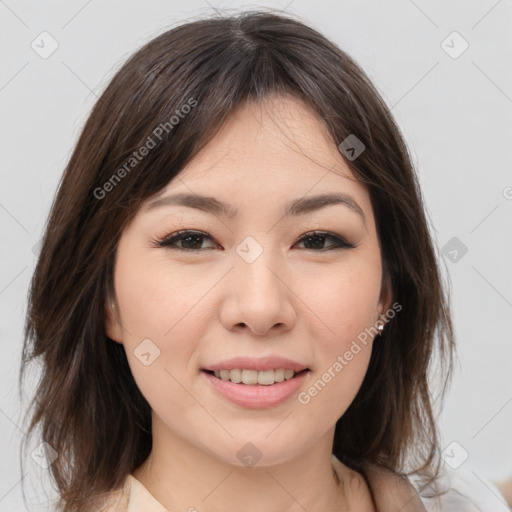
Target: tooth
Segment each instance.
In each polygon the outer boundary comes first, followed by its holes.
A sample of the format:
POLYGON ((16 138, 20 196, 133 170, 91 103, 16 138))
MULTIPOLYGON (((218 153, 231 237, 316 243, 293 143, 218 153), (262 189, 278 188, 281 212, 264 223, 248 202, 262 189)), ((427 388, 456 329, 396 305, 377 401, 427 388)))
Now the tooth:
POLYGON ((269 385, 274 384, 274 370, 269 370, 265 371, 259 371, 258 374, 258 384, 263 385, 269 385))
POLYGON ((281 382, 285 380, 285 370, 283 369, 278 369, 274 371, 274 381, 277 382, 281 382))
POLYGON ((235 369, 230 371, 230 380, 234 383, 238 383, 242 382, 242 371, 239 369, 235 369))
POLYGON ((253 385, 258 383, 258 371, 254 370, 244 370, 246 369, 242 370, 242 381, 244 384, 253 385))
POLYGON ((226 369, 218 371, 214 371, 214 375, 218 378, 225 381, 230 381, 237 384, 241 383, 251 385, 259 384, 260 385, 270 385, 288 380, 294 377, 296 371, 289 369, 280 369, 259 371, 255 370, 235 369, 230 370, 226 369))
POLYGON ((292 378, 295 372, 291 369, 286 369, 284 372, 284 376, 285 380, 288 380, 292 378))

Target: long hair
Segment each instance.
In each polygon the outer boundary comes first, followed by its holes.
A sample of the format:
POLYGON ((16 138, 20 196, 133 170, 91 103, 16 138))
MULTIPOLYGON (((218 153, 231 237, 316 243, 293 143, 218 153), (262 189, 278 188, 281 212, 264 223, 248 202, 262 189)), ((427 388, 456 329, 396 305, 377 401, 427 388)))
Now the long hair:
POLYGON ((20 382, 30 361, 39 361, 42 372, 30 408, 29 435, 39 428, 41 437, 60 454, 49 469, 60 495, 60 509, 71 512, 86 511, 88 497, 117 489, 131 472, 141 465, 151 452, 151 409, 133 379, 122 345, 109 340, 105 331, 105 303, 113 293, 113 271, 118 239, 145 200, 164 188, 209 141, 238 106, 278 93, 302 99, 321 117, 336 147, 353 133, 367 148, 356 160, 345 159, 351 171, 369 190, 382 254, 383 276, 391 287, 393 299, 403 307, 374 345, 367 373, 354 401, 336 424, 333 453, 349 467, 360 470, 365 463, 375 463, 397 472, 415 471, 434 478, 439 466, 439 438, 428 374, 437 352, 443 396, 453 368, 454 342, 447 291, 442 278, 415 170, 405 142, 387 106, 362 69, 340 48, 299 20, 270 12, 249 12, 191 21, 160 34, 131 56, 113 77, 90 113, 64 172, 46 224, 42 247, 29 291, 20 382), (155 146, 142 158, 136 158, 151 141, 155 146))

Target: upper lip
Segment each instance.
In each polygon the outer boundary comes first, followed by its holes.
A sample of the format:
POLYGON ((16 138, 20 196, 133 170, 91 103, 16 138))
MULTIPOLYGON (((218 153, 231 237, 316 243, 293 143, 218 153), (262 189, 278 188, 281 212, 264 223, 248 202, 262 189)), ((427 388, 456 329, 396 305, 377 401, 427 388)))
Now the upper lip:
POLYGON ((247 369, 260 371, 276 369, 293 369, 296 373, 308 368, 308 366, 306 365, 283 357, 275 356, 270 356, 266 357, 253 358, 247 357, 237 357, 204 367, 205 370, 215 371, 237 369, 247 369))

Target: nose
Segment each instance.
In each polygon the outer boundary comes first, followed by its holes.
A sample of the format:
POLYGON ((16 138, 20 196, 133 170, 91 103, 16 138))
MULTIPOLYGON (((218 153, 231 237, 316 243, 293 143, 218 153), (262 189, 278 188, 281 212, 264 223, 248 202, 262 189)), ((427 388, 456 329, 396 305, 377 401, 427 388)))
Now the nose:
POLYGON ((226 329, 230 330, 248 328, 253 335, 260 336, 265 336, 292 329, 297 318, 293 303, 297 300, 287 281, 291 281, 284 265, 279 263, 269 252, 264 250, 254 261, 235 254, 233 268, 225 281, 225 296, 221 306, 220 319, 226 329))

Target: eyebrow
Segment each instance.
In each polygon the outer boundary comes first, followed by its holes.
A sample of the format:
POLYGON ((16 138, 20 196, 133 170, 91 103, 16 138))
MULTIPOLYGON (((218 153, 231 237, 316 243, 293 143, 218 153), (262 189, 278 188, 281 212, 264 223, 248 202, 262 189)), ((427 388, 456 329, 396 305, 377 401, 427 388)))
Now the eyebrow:
MULTIPOLYGON (((213 197, 195 194, 181 193, 163 197, 155 200, 148 205, 149 210, 164 206, 183 206, 198 209, 208 213, 229 218, 235 217, 238 213, 238 209, 213 197)), ((304 215, 330 205, 339 204, 345 205, 361 216, 366 226, 366 218, 363 211, 353 198, 348 195, 340 193, 331 193, 299 198, 288 203, 285 207, 284 217, 304 215)))

